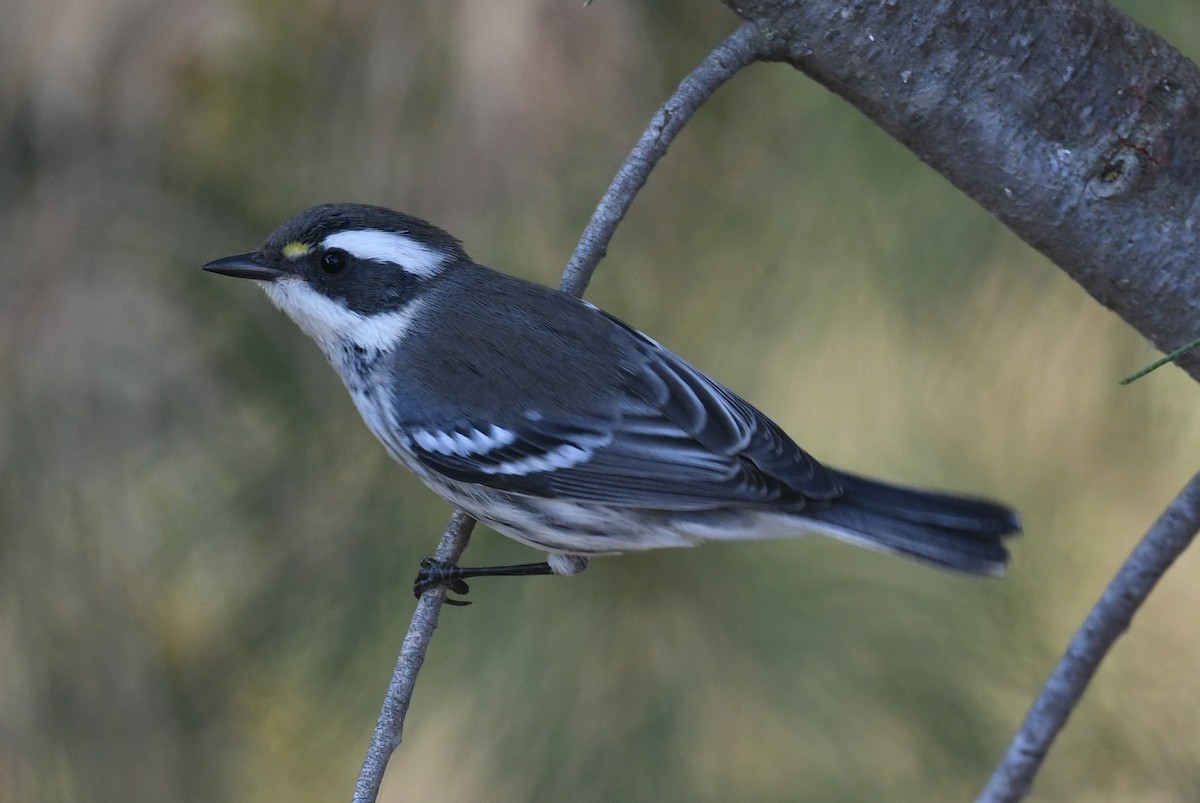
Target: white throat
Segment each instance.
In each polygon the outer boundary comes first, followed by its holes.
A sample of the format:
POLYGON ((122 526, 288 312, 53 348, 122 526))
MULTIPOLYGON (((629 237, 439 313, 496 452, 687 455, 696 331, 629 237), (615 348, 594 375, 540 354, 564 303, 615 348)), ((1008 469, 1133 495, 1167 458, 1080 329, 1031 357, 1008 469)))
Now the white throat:
POLYGON ((367 315, 348 309, 345 305, 314 290, 304 281, 295 277, 286 277, 270 282, 258 282, 273 303, 293 320, 299 328, 312 338, 331 360, 347 343, 369 351, 389 351, 395 348, 406 336, 413 320, 424 304, 420 299, 414 299, 398 310, 367 315))

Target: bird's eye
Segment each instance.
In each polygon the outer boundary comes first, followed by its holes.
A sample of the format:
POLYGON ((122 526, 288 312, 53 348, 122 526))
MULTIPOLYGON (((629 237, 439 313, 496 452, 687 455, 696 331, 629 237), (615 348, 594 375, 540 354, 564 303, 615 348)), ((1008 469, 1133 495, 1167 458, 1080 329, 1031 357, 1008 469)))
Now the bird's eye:
POLYGON ((340 273, 347 267, 348 261, 348 256, 345 251, 338 249, 331 249, 321 255, 320 262, 321 267, 325 273, 332 275, 340 273))

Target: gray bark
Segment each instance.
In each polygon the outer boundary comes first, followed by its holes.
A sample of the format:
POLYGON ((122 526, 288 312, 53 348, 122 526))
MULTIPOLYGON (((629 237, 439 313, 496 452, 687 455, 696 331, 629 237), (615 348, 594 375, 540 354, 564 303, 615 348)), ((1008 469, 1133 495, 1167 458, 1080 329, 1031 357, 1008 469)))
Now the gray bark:
MULTIPOLYGON (((724 0, 740 16, 755 23, 773 46, 772 57, 795 67, 849 101, 1068 274, 1102 304, 1114 311, 1160 349, 1169 350, 1200 336, 1200 271, 1195 270, 1200 223, 1200 70, 1157 35, 1100 0, 974 0, 968 3, 939 0, 724 0)), ((1200 380, 1200 353, 1193 351, 1178 363, 1200 380)))

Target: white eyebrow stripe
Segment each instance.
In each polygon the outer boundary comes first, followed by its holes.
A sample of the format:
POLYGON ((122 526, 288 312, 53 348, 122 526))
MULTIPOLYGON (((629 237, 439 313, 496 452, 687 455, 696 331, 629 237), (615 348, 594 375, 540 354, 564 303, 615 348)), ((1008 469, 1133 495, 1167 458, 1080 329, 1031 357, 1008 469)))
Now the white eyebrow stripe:
POLYGON ((429 247, 401 233, 372 229, 361 229, 337 232, 326 237, 320 244, 322 248, 335 248, 343 250, 357 258, 396 264, 409 273, 425 278, 430 278, 441 272, 449 262, 449 254, 429 247))

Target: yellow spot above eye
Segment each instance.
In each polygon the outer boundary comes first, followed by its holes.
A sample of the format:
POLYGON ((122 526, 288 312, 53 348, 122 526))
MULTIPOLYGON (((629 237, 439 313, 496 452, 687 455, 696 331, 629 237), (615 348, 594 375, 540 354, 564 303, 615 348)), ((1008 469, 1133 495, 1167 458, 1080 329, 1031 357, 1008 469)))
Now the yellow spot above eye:
POLYGON ((310 246, 302 242, 294 241, 285 245, 282 250, 283 256, 288 259, 296 259, 306 255, 312 250, 310 246))

